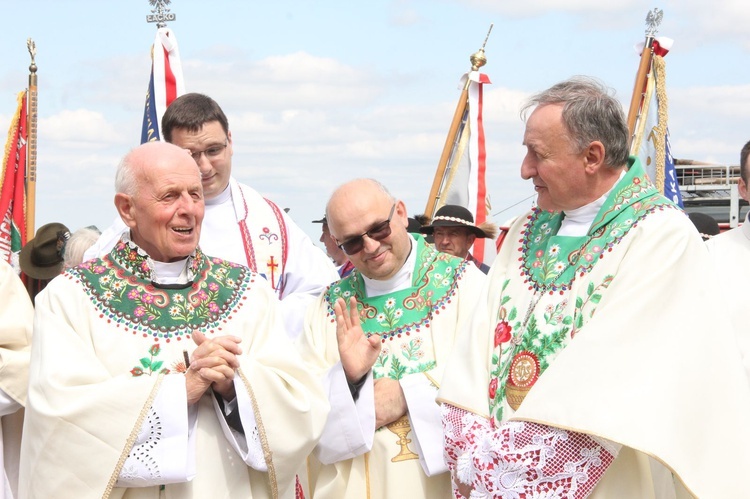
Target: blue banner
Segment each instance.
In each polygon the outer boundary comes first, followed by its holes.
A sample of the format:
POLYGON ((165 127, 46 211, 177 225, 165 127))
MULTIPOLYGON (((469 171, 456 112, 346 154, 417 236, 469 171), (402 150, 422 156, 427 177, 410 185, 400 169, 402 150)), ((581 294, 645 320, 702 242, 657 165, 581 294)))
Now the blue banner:
POLYGON ((665 177, 663 190, 664 196, 671 200, 682 208, 683 207, 683 202, 677 178, 675 165, 671 150, 671 143, 668 127, 665 136, 665 166, 664 171, 665 177))
POLYGON ((154 91, 154 79, 153 64, 152 67, 145 104, 142 129, 141 144, 147 142, 160 140, 159 124, 157 114, 154 91))

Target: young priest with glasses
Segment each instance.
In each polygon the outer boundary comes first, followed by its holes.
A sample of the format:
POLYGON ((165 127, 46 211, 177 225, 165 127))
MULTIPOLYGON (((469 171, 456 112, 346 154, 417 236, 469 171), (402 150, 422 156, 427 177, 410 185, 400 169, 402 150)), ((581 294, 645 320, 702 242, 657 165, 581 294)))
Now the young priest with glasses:
POLYGON ((383 185, 373 179, 358 179, 339 186, 328 202, 326 216, 331 234, 356 268, 349 276, 330 286, 307 312, 300 350, 323 380, 332 408, 323 436, 308 464, 309 476, 301 481, 312 496, 389 498, 395 497, 451 498, 450 478, 443 458, 439 406, 434 402, 445 362, 461 325, 468 323, 485 276, 474 265, 426 245, 422 236, 407 233, 407 211, 403 202, 395 199, 383 185))

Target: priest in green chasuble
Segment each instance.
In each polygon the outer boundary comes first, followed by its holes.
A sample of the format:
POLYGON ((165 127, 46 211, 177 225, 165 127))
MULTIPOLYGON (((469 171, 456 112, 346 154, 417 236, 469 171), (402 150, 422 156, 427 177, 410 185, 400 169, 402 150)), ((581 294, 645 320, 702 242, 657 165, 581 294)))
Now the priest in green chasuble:
POLYGON ((28 405, 21 453, 20 498, 74 497, 79 498, 294 498, 297 488, 296 473, 320 435, 329 408, 319 384, 309 376, 283 327, 278 300, 260 275, 243 266, 205 255, 198 246, 204 207, 200 171, 186 150, 163 142, 150 142, 133 149, 121 162, 117 170, 115 205, 129 229, 106 257, 85 262, 54 279, 37 298, 28 405))
POLYGON ((320 441, 308 463, 307 479, 301 481, 313 498, 451 498, 450 478, 443 456, 440 414, 435 398, 443 376, 444 363, 464 325, 468 324, 485 276, 472 263, 437 250, 419 235, 407 233, 407 211, 403 202, 394 198, 383 185, 372 179, 357 179, 340 186, 329 200, 326 212, 331 237, 344 251, 355 268, 349 276, 332 285, 308 311, 299 349, 322 379, 331 405, 331 411, 320 441))
POLYGON ((538 195, 536 208, 516 220, 491 269, 470 329, 460 336, 446 368, 438 399, 443 404, 446 456, 452 471, 456 497, 702 497, 746 497, 746 475, 750 465, 750 389, 744 375, 737 343, 716 299, 718 293, 705 246, 686 215, 651 184, 638 160, 628 156, 629 133, 621 104, 596 80, 578 76, 533 96, 525 109, 530 111, 523 140, 527 151, 521 166, 521 177, 532 181, 538 195))

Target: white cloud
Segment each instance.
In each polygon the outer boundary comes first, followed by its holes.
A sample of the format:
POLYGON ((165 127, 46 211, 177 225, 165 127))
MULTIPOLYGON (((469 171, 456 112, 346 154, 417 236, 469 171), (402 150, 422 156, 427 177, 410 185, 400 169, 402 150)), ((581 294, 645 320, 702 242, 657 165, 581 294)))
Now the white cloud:
POLYGON ((351 105, 362 105, 370 102, 378 96, 380 83, 376 75, 370 71, 347 65, 330 58, 317 57, 304 52, 299 52, 287 55, 270 57, 259 61, 240 60, 230 63, 183 60, 183 67, 188 91, 196 91, 210 95, 225 108, 227 113, 248 110, 259 112, 272 111, 285 108, 337 107, 351 105))
POLYGON ((669 94, 669 113, 673 155, 680 158, 703 160, 727 164, 738 164, 739 150, 750 137, 746 124, 750 109, 750 85, 740 85, 734 86, 718 85, 716 86, 698 86, 670 89, 669 94))
POLYGON ((557 0, 530 0, 519 2, 515 2, 492 0, 454 0, 458 3, 465 4, 483 10, 514 17, 531 17, 555 12, 582 13, 589 15, 599 12, 616 12, 644 3, 640 0, 611 0, 604 2, 597 0, 568 0, 564 2, 557 0))
POLYGON ((85 109, 78 109, 74 110, 65 110, 55 115, 39 119, 39 129, 40 137, 55 142, 58 147, 74 149, 80 148, 91 149, 101 149, 112 143, 124 143, 122 135, 110 124, 102 113, 85 109))
POLYGON ((676 24, 682 39, 693 45, 707 42, 723 43, 729 41, 737 41, 741 43, 745 50, 750 50, 750 34, 747 29, 747 25, 750 24, 750 10, 745 0, 717 0, 710 2, 699 0, 682 0, 678 2, 673 0, 667 8, 675 13, 676 24))

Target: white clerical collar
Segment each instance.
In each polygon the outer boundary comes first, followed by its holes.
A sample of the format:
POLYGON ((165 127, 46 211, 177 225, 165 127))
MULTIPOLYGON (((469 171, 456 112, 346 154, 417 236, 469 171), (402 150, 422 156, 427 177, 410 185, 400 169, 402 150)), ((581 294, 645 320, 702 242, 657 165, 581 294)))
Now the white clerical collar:
POLYGON ((741 227, 742 231, 742 232, 747 239, 750 240, 750 213, 749 211, 744 222, 741 227))
POLYGON ((205 206, 212 206, 219 205, 231 200, 231 192, 230 183, 228 183, 225 189, 220 193, 216 196, 210 199, 205 199, 205 206))
POLYGON ((614 183, 612 187, 599 198, 590 203, 575 209, 564 211, 564 217, 557 235, 560 236, 572 236, 577 237, 586 235, 594 220, 612 190, 616 187, 619 182, 626 174, 626 170, 623 169, 617 182, 614 183))
POLYGON ((373 297, 382 295, 405 289, 411 286, 412 282, 413 274, 416 263, 416 250, 417 244, 411 235, 409 235, 411 246, 410 252, 404 264, 394 276, 386 280, 375 280, 362 275, 368 297, 373 297))
POLYGON ((152 279, 155 283, 164 285, 177 284, 186 284, 189 282, 188 271, 187 272, 189 258, 187 258, 173 262, 160 262, 149 258, 149 265, 152 270, 152 279))
POLYGON ((186 258, 173 262, 160 262, 155 260, 148 255, 145 250, 132 241, 130 231, 126 231, 122 236, 122 240, 131 247, 135 249, 138 253, 146 258, 146 263, 150 272, 150 278, 153 283, 163 285, 185 285, 192 281, 195 277, 190 269, 190 261, 195 255, 195 251, 186 258))

